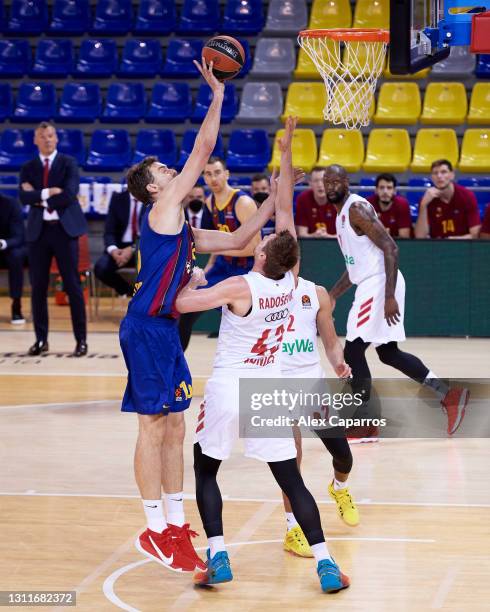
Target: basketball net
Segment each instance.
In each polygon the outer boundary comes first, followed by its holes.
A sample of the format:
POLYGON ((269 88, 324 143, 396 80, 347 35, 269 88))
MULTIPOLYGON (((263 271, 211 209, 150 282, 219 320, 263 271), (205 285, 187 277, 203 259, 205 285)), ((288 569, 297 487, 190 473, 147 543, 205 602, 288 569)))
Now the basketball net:
POLYGON ((377 81, 384 67, 389 33, 383 30, 334 29, 336 30, 307 30, 299 33, 298 42, 314 63, 324 82, 327 96, 327 101, 323 112, 325 120, 335 125, 343 124, 347 129, 355 129, 369 125, 377 81))

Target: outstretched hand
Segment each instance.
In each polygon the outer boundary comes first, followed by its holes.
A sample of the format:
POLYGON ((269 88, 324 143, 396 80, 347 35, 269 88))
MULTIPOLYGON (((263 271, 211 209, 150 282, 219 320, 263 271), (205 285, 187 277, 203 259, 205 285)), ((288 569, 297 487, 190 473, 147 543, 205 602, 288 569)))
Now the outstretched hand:
POLYGON ((277 194, 278 176, 277 169, 273 167, 273 170, 269 180, 270 186, 270 190, 269 197, 273 197, 274 198, 277 194))
POLYGON ((295 128, 297 124, 298 119, 297 117, 287 116, 285 124, 284 133, 282 137, 278 139, 278 145, 281 152, 286 152, 288 148, 291 144, 295 128))
POLYGON ((220 82, 216 77, 213 72, 213 64, 212 60, 208 66, 204 57, 202 57, 202 64, 193 59, 193 62, 201 74, 212 90, 213 94, 220 93, 224 93, 224 83, 220 82))

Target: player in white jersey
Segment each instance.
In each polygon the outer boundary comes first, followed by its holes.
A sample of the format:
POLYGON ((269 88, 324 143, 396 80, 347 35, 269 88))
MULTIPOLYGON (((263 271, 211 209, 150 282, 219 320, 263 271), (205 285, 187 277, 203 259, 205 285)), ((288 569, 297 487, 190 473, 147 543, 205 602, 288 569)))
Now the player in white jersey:
POLYGON ((395 368, 416 381, 432 389, 440 399, 447 416, 447 432, 451 436, 461 424, 469 396, 469 390, 460 388, 450 388, 415 356, 400 350, 397 343, 406 339, 403 323, 405 295, 405 281, 398 267, 398 247, 379 220, 373 206, 365 199, 349 192, 349 181, 347 173, 341 165, 331 165, 325 169, 324 184, 328 201, 336 206, 337 212, 336 225, 337 237, 346 265, 347 270, 330 291, 330 296, 334 301, 353 285, 357 285, 354 302, 349 313, 344 357, 352 369, 354 390, 364 391, 367 407, 371 389, 371 376, 365 356, 369 344, 373 343, 381 361, 395 368))
MULTIPOLYGON (((294 183, 291 146, 296 120, 288 118, 281 143, 281 170, 275 207, 277 233, 266 236, 255 249, 253 269, 246 275, 231 277, 208 289, 197 289, 203 282, 197 274, 179 295, 175 304, 180 312, 207 310, 221 306, 223 314, 213 372, 207 384, 196 431, 194 450, 194 466, 196 478, 196 498, 204 529, 208 538, 207 571, 196 576, 196 584, 207 585, 230 581, 233 577, 224 542, 222 518, 222 497, 216 480, 221 461, 228 458, 233 444, 239 436, 239 380, 244 377, 280 377, 281 344, 293 299, 298 266, 298 250, 292 210, 292 200, 294 183)), ((268 463, 273 475, 280 487, 290 500, 295 515, 310 545, 317 562, 317 571, 323 592, 335 592, 349 586, 349 582, 328 552, 316 503, 304 484, 296 463, 295 440, 291 437, 245 438, 246 455, 268 463)), ((275 179, 273 175, 271 187, 275 189, 275 179)))
MULTIPOLYGON (((311 387, 311 392, 316 387, 320 393, 325 391, 325 373, 322 366, 318 349, 317 333, 319 333, 324 346, 327 359, 338 377, 344 379, 351 375, 350 367, 345 362, 343 349, 336 333, 332 317, 332 310, 329 296, 325 288, 298 276, 295 294, 294 308, 291 313, 282 345, 282 374, 285 379, 303 379, 302 386, 311 387)), ((349 526, 356 526, 359 522, 359 513, 347 486, 347 480, 351 471, 353 462, 352 454, 343 427, 335 427, 328 432, 322 431, 316 432, 333 458, 334 477, 328 488, 330 497, 335 501, 340 518, 349 526)), ((284 549, 299 556, 311 557, 312 553, 304 535, 294 516, 288 499, 283 494, 287 525, 284 549)), ((297 426, 293 427, 297 451, 297 462, 300 467, 302 453, 301 429, 297 426)))

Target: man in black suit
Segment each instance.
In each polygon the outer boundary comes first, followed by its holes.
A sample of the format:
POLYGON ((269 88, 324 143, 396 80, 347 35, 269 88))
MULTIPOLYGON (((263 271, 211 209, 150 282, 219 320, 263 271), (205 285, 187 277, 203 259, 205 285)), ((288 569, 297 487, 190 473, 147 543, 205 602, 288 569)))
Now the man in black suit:
POLYGON ((27 236, 31 285, 32 289, 32 310, 36 337, 36 341, 29 349, 29 355, 38 355, 48 351, 48 311, 47 298, 51 261, 55 256, 63 282, 64 289, 69 298, 72 324, 77 346, 72 356, 79 357, 87 354, 86 331, 86 316, 85 307, 78 269, 78 238, 87 232, 87 224, 77 198, 79 186, 79 174, 76 162, 72 157, 57 152, 57 135, 53 124, 43 121, 35 131, 34 141, 39 150, 39 156, 23 165, 20 172, 20 200, 25 205, 29 205, 27 225, 27 236))
POLYGON ((139 237, 143 205, 134 198, 126 190, 120 193, 114 192, 111 199, 105 225, 104 237, 105 251, 95 264, 94 271, 96 277, 103 283, 112 288, 121 296, 130 296, 132 292, 132 287, 122 276, 117 273, 117 269, 127 266, 134 266, 137 241, 139 237))
POLYGON ((185 216, 190 225, 199 229, 214 229, 213 220, 210 212, 206 205, 206 194, 203 186, 196 184, 183 201, 185 216))
POLYGON ((9 281, 9 291, 12 302, 12 307, 11 324, 21 324, 26 323, 21 311, 21 300, 23 288, 23 266, 26 256, 26 252, 24 244, 24 224, 22 216, 22 209, 18 202, 13 198, 0 194, 0 267, 5 267, 8 269, 9 281))

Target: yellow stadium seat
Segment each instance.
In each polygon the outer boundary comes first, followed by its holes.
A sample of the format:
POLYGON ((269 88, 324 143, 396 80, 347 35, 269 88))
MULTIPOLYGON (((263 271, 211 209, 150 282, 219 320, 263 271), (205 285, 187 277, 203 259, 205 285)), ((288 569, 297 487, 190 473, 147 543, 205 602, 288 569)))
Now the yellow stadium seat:
POLYGON ((281 118, 284 122, 287 116, 297 116, 300 124, 320 124, 324 123, 323 112, 326 102, 326 92, 323 82, 299 82, 290 84, 287 94, 284 112, 281 118))
POLYGON ((417 84, 412 82, 395 82, 391 83, 384 83, 381 87, 378 96, 377 110, 374 119, 375 123, 382 124, 405 124, 410 125, 416 123, 421 113, 421 100, 419 88, 417 84))
POLYGON ((461 150, 461 158, 459 164, 459 169, 463 172, 490 172, 490 129, 469 129, 464 133, 461 150))
POLYGON ((308 29, 350 28, 352 23, 352 14, 350 0, 314 0, 311 12, 308 29))
POLYGON ((357 0, 354 17, 353 28, 375 28, 390 29, 390 4, 389 0, 357 0))
POLYGON ((490 83, 481 83, 481 82, 474 85, 472 92, 469 111, 467 119, 468 124, 481 125, 486 125, 490 124, 490 83))
POLYGON ((299 51, 297 65, 294 74, 295 79, 312 79, 319 80, 322 78, 315 65, 309 56, 303 48, 300 48, 299 51))
POLYGON ((454 129, 445 129, 441 128, 435 129, 429 129, 425 128, 418 131, 415 140, 413 158, 410 169, 415 172, 430 172, 431 163, 438 159, 447 159, 455 166, 457 162, 459 153, 457 137, 454 129))
MULTIPOLYGON (((300 167, 306 172, 310 172, 316 164, 318 154, 315 133, 310 129, 296 129, 293 136, 292 148, 293 166, 300 167)), ((277 140, 284 135, 284 129, 279 129, 276 134, 273 149, 272 157, 268 167, 271 173, 274 167, 279 168, 281 153, 277 145, 277 140)))
POLYGON ((372 129, 369 135, 367 147, 366 159, 363 165, 363 170, 369 172, 404 172, 408 167, 411 157, 411 148, 409 134, 405 129, 372 129))
POLYGON ((422 114, 419 121, 424 124, 459 124, 464 122, 467 112, 467 99, 466 90, 463 84, 459 82, 447 82, 437 83, 433 82, 428 85, 425 94, 422 114))
POLYGON ((328 129, 323 132, 318 160, 316 165, 321 166, 327 166, 333 164, 340 164, 349 172, 356 172, 360 170, 364 157, 364 145, 361 130, 333 129, 328 129))
POLYGON ((346 43, 343 55, 343 63, 353 76, 357 76, 375 72, 382 72, 384 68, 386 60, 386 55, 381 52, 382 43, 369 43, 369 52, 363 43, 351 42, 353 43, 346 43))

